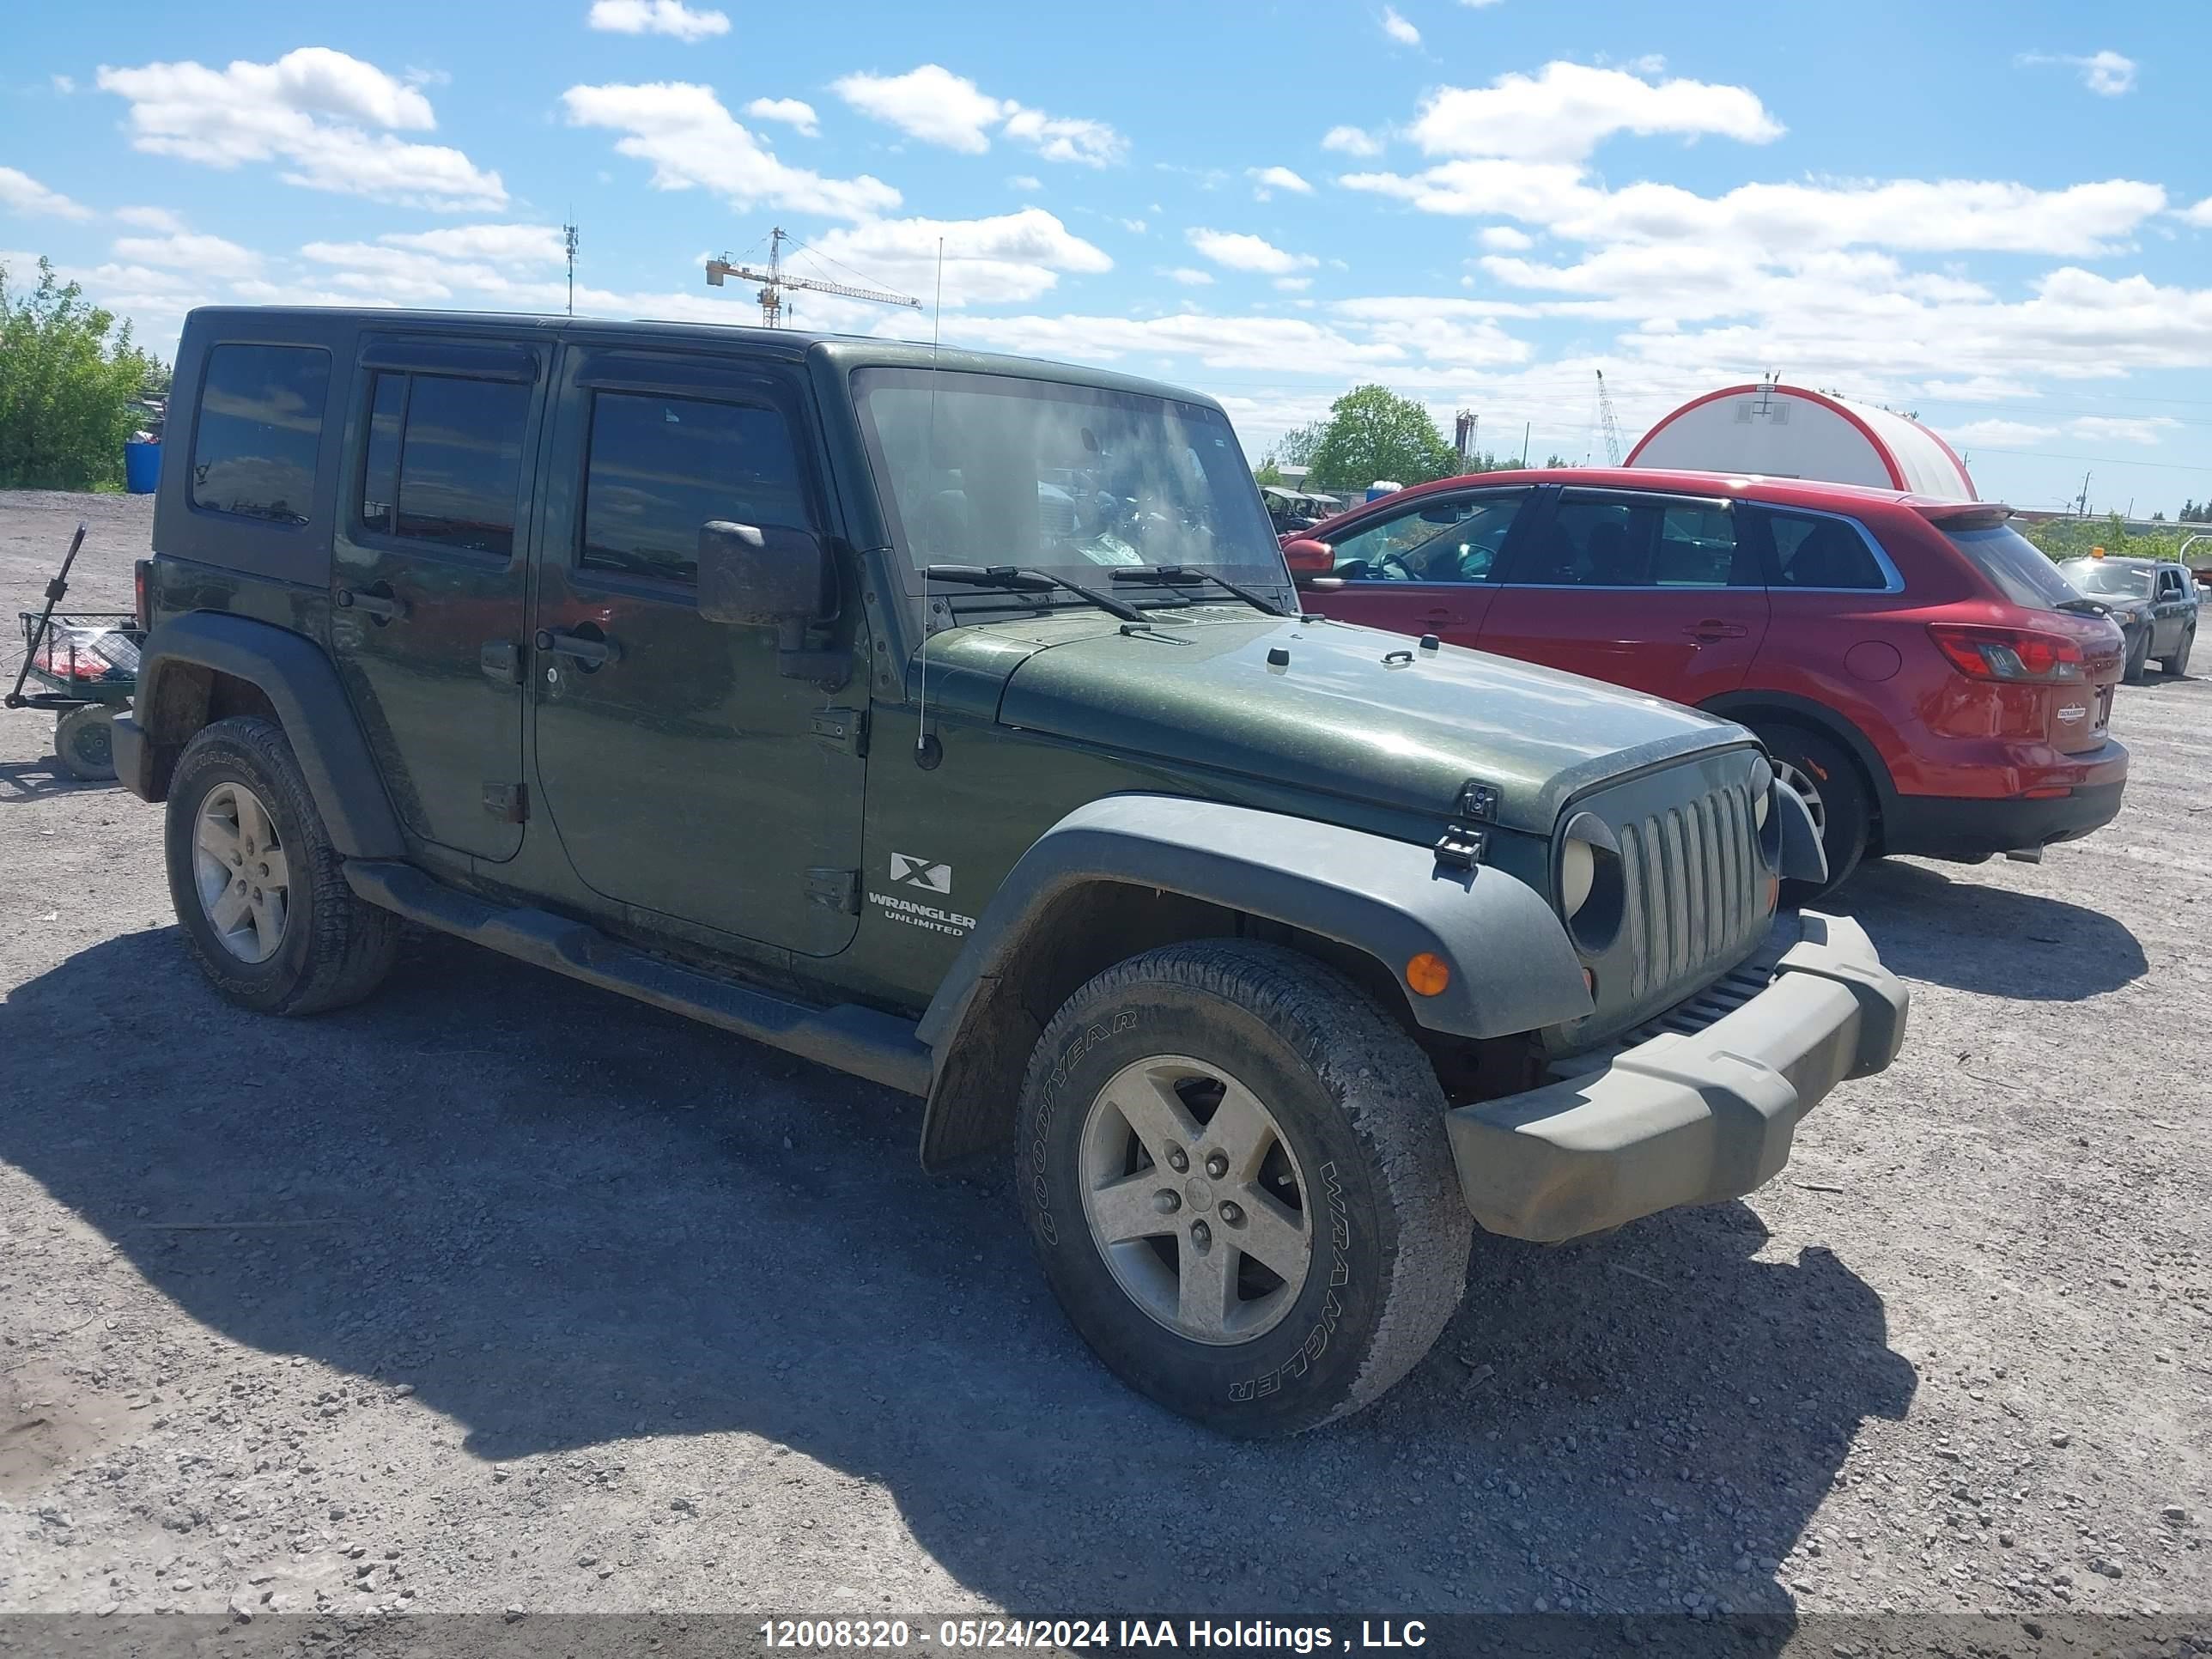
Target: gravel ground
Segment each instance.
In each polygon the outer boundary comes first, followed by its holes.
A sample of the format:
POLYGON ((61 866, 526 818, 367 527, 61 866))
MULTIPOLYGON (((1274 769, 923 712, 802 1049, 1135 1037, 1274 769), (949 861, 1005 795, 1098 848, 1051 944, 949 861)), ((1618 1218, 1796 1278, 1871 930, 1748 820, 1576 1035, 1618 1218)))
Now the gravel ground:
MULTIPOLYGON (((2136 760, 2122 819, 2040 866, 1881 864, 1839 894, 1914 988, 1913 1030, 1895 1068, 1838 1092, 1805 1126, 1786 1176, 1746 1202, 1650 1219, 1604 1241, 1555 1250, 1481 1240, 1464 1307, 1431 1359, 1376 1409, 1302 1441, 1252 1447, 1215 1440, 1127 1395, 1073 1337, 1042 1287, 1000 1182, 926 1180, 915 1168, 917 1103, 460 945, 426 940, 372 1004, 301 1024, 236 1012, 207 990, 178 945, 160 864, 160 812, 59 773, 47 714, 0 715, 0 1610, 825 1611, 1435 1614, 1484 1610, 1729 1610, 1817 1614, 1998 1611, 2016 1623, 2081 1613, 2212 1613, 2212 1115, 2204 1060, 2212 995, 2212 678, 2123 688, 2115 724, 2136 760)), ((0 611, 32 605, 80 514, 93 523, 73 599, 124 609, 150 519, 145 500, 0 495, 0 611)))

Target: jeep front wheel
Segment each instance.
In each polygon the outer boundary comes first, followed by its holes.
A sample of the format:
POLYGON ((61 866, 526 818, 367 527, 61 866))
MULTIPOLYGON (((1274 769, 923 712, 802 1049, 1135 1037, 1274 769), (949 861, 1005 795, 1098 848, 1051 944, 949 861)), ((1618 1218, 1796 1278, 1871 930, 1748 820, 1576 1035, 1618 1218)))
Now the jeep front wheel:
POLYGON ((1052 1286, 1079 1333, 1123 1381, 1170 1408, 1235 1435, 1296 1433, 1370 1404, 1424 1357, 1461 1298, 1473 1231, 1446 1146, 1442 1091, 1421 1052, 1372 1000, 1340 975, 1290 950, 1243 942, 1208 941, 1165 946, 1109 968, 1070 997, 1039 1041, 1022 1089, 1016 1174, 1021 1204, 1052 1286))
POLYGON ((188 948, 206 975, 224 997, 258 1012, 305 1015, 345 1006, 368 995, 385 978, 397 953, 399 918, 362 902, 353 893, 282 728, 262 718, 236 717, 214 722, 192 737, 178 762, 167 799, 165 848, 173 900, 188 948))

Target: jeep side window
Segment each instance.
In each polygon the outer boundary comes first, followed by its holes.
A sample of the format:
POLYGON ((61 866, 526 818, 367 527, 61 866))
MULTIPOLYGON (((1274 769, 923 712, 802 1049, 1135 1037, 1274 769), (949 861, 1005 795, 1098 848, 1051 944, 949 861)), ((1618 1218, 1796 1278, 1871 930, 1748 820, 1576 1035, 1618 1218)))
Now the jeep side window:
POLYGON ((805 527, 811 523, 795 451, 785 417, 771 408, 668 395, 599 392, 593 394, 579 562, 582 567, 695 585, 699 528, 710 520, 805 527))
POLYGON ((331 354, 319 347, 222 343, 209 351, 194 429, 191 499, 196 507, 283 524, 306 525, 313 492, 331 364, 331 354))
POLYGON ((525 430, 532 397, 530 386, 430 374, 379 372, 372 387, 359 510, 365 530, 505 557, 511 554, 525 430))

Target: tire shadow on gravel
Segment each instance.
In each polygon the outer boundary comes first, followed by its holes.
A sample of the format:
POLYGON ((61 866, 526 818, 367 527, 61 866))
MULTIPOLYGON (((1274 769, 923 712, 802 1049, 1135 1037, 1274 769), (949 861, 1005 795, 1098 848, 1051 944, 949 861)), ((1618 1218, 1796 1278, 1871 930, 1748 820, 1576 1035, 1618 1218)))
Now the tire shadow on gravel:
POLYGON ((2075 1001, 2118 990, 2148 971, 2147 957, 2131 930, 2112 916, 2067 902, 1985 884, 1917 864, 1887 859, 1863 867, 1833 902, 1866 925, 1889 969, 1903 976, 1996 997, 2040 1001, 2075 1001))
POLYGON ((0 1153, 103 1235, 180 1314, 257 1355, 293 1354, 414 1393, 361 1389, 343 1409, 405 1481, 433 1455, 424 1407, 458 1425, 466 1455, 489 1461, 604 1447, 625 1464, 623 1511, 752 1552, 773 1551, 790 1516, 763 1498, 789 1480, 781 1446, 887 1490, 916 1540, 963 1586, 1028 1614, 1479 1612, 1560 1605, 1679 1612, 1689 1595, 1786 1614, 1782 1561, 1832 1487, 1864 1421, 1902 1416, 1916 1386, 1875 1291, 1827 1251, 1763 1261, 1764 1230, 1741 1204, 1675 1214, 1563 1250, 1480 1238, 1466 1303, 1431 1358, 1375 1409, 1291 1443, 1234 1443, 1163 1413, 1122 1389, 1069 1332, 1032 1261, 1000 1171, 933 1181, 916 1168, 917 1103, 472 948, 435 939, 414 949, 383 995, 344 1013, 294 1022, 246 1015, 217 1000, 165 928, 104 941, 17 988, 0 1007, 15 1104, 0 1115, 0 1153))

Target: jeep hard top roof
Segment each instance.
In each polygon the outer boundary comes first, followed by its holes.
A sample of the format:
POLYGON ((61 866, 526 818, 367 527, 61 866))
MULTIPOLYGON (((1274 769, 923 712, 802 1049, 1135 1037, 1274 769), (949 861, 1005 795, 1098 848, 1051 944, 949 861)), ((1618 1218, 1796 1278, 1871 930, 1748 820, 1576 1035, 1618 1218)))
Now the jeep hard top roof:
POLYGON ((1038 358, 957 349, 939 349, 928 344, 795 328, 772 329, 702 321, 598 319, 543 313, 445 311, 368 307, 199 307, 186 315, 185 334, 245 325, 262 337, 288 317, 311 319, 324 327, 336 321, 380 332, 471 332, 493 330, 510 337, 518 331, 535 331, 556 338, 621 339, 665 349, 690 343, 724 349, 740 346, 799 361, 817 349, 842 374, 864 367, 889 367, 1005 374, 1173 400, 1219 410, 1218 401, 1188 389, 1109 370, 1038 358))

